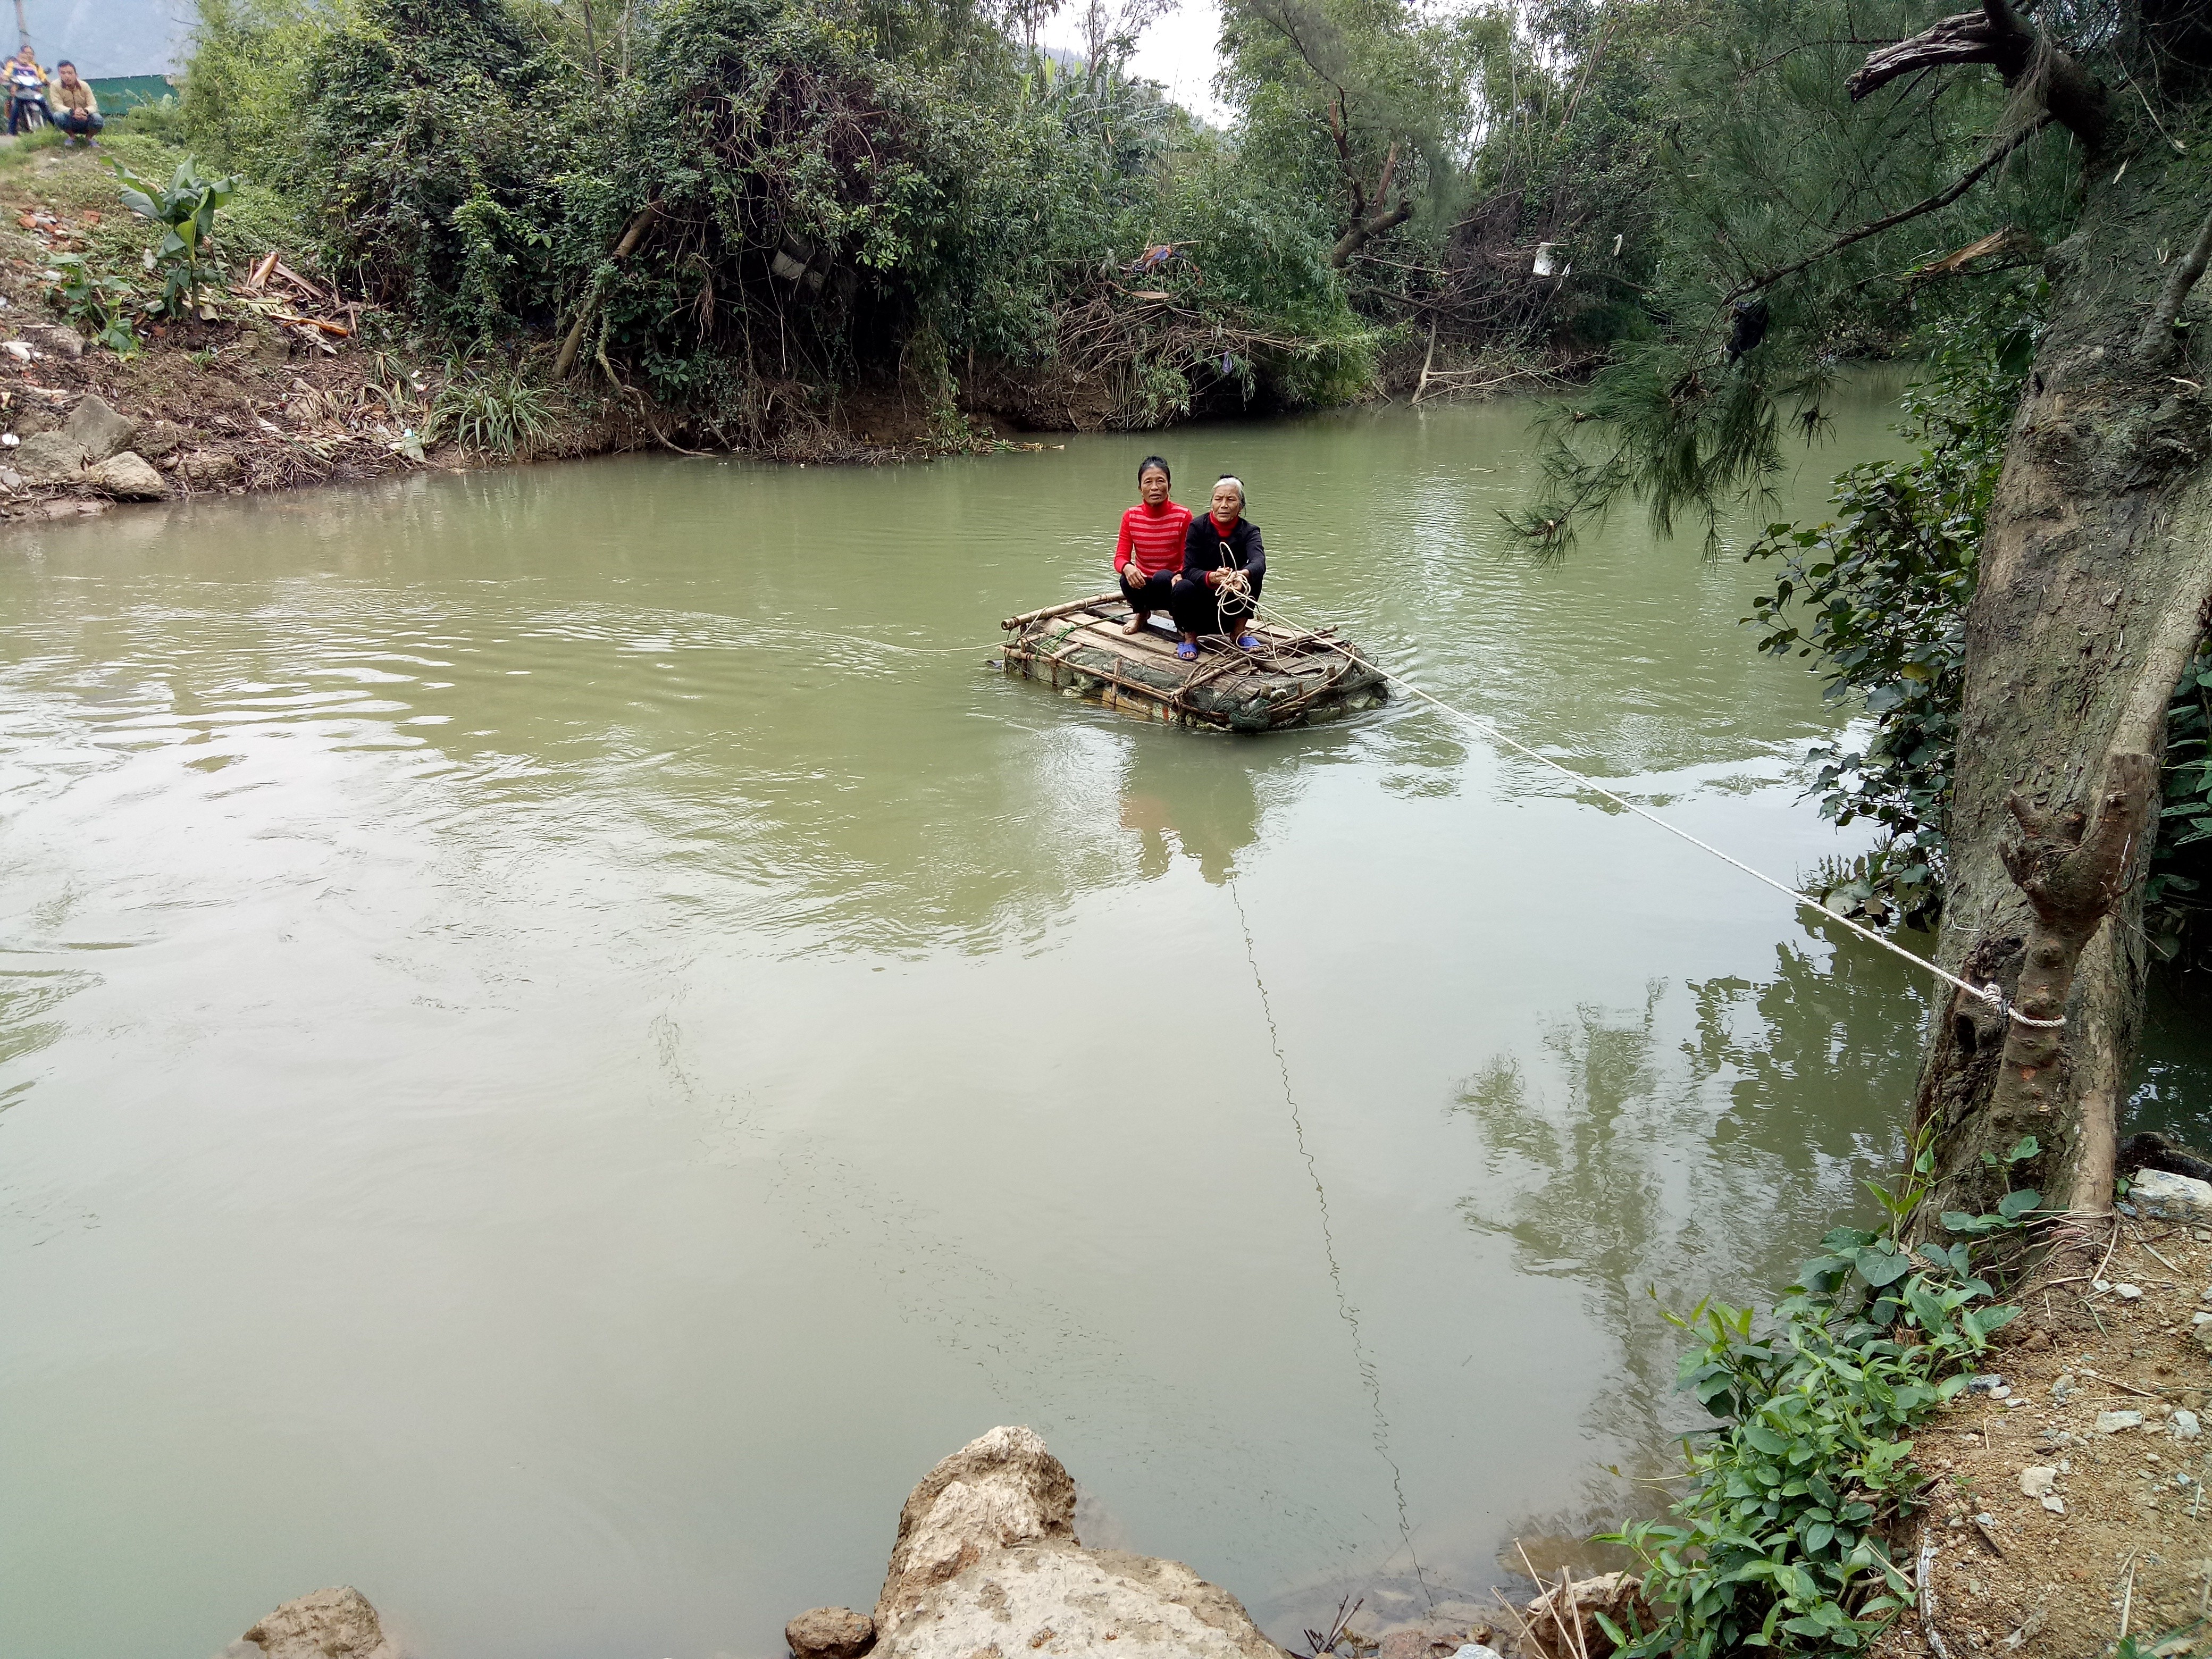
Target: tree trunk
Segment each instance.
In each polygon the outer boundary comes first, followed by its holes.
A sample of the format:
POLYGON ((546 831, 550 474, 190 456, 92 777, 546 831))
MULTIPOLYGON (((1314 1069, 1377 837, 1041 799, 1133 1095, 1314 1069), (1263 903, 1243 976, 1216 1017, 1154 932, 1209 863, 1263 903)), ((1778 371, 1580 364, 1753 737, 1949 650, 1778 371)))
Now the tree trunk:
POLYGON ((2178 167, 2158 134, 2116 130, 2090 150, 2081 228, 2050 254, 2054 311, 2013 426, 1970 609, 1940 961, 1976 983, 1996 982, 2029 1018, 2065 1019, 2058 1030, 2026 1025, 1958 993, 1929 1036, 1914 1127, 1935 1126, 1938 1166, 1921 1225, 1946 1209, 1985 1212, 2008 1187, 2035 1186, 2049 1203, 2094 1217, 2110 1211, 2112 1139, 2134 1060, 2144 976, 2140 915, 2153 839, 2166 703, 2203 629, 2212 572, 2212 417, 2186 357, 2136 349, 2207 213, 2197 168, 2178 167), (2005 1156, 2027 1134, 2040 1150, 2009 1168, 2005 1156))

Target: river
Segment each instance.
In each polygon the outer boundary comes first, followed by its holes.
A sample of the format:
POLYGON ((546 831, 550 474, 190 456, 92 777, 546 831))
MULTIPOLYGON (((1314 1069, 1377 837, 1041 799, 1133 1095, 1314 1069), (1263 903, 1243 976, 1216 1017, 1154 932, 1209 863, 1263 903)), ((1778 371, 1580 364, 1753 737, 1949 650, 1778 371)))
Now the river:
MULTIPOLYGON (((1288 1640, 1352 1592, 1389 1611, 1480 1598, 1506 1548, 1617 1519, 1690 1424, 1661 1306, 1772 1288, 1894 1156, 1929 985, 1723 866, 1405 702, 1328 728, 1247 738, 1149 727, 994 672, 1000 617, 1099 588, 1104 545, 1145 452, 1166 451, 1187 502, 1235 470, 1271 546, 1270 599, 1328 619, 1434 690, 1785 878, 1856 847, 1801 799, 1803 747, 1841 723, 1800 665, 1758 658, 1740 621, 1758 574, 1620 514, 1559 563, 1531 562, 1498 520, 1530 489, 1529 404, 1503 403, 1073 440, 1045 453, 856 471, 650 456, 124 514, 0 542, 0 1650, 57 1659, 204 1659, 273 1604, 327 1583, 358 1584, 423 1659, 760 1659, 800 1608, 872 1601, 903 1493, 935 1459, 1000 1421, 1035 1425, 1083 1483, 1085 1537, 1188 1560, 1288 1640)), ((1896 448, 1881 398, 1862 388, 1784 493, 1812 513, 1837 466, 1896 448)), ((2203 1113, 2203 1047, 2180 1016, 2154 1023, 2145 1088, 2169 1116, 2203 1113)))

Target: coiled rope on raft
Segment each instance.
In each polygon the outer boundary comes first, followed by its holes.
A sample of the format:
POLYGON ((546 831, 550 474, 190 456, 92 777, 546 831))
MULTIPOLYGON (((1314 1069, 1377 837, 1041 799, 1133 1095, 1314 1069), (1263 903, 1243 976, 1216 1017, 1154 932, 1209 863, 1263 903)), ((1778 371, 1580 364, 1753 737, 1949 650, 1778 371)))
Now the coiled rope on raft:
POLYGON ((2061 1029, 2066 1019, 2038 1019, 2019 1012, 1994 981, 1978 986, 1911 952, 1887 938, 1828 908, 1822 902, 1738 859, 1504 732, 1492 722, 1451 706, 1402 676, 1363 657, 1325 630, 1307 626, 1275 605, 1254 599, 1242 571, 1225 572, 1220 584, 1246 608, 1231 613, 1226 599, 1221 605, 1224 614, 1258 616, 1311 638, 1481 736, 1554 771, 1574 783, 1788 896, 1796 905, 1808 908, 1995 1009, 2008 1020, 2034 1029, 2061 1029))

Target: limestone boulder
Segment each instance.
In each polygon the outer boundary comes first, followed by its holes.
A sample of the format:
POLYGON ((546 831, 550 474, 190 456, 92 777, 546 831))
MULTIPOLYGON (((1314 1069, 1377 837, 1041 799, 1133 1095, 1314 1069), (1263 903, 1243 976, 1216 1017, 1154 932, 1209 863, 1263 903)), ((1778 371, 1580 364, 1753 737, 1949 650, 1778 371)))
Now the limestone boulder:
POLYGON ((13 466, 30 487, 46 487, 81 483, 88 458, 84 446, 66 432, 40 432, 24 438, 12 453, 13 466))
POLYGON ((1236 1598, 1176 1562, 1121 1552, 1091 1551, 1059 1544, 1033 1542, 996 1552, 918 1595, 898 1628, 877 1645, 872 1659, 973 1659, 975 1655, 1113 1656, 1113 1659, 1285 1659, 1282 1650, 1266 1639, 1236 1598))
POLYGON ((2202 1223, 2212 1222, 2212 1182, 2159 1170, 2142 1169, 2131 1177, 2128 1201, 2136 1206, 2144 1215, 2166 1220, 2202 1223))
POLYGON ((386 1637, 374 1608, 357 1589, 345 1586, 323 1589, 280 1606, 246 1631, 243 1638, 226 1649, 217 1659, 399 1659, 396 1650, 386 1637))
POLYGON ((98 491, 124 501, 149 501, 163 499, 168 493, 168 485, 151 464, 134 452, 125 451, 100 462, 86 474, 85 483, 98 491))
POLYGON ((1000 1425, 940 1462, 914 1489, 902 1509, 896 1542, 873 1619, 879 1642, 887 1639, 929 1589, 957 1576, 994 1552, 1030 1543, 1073 1549, 1077 1541, 1073 1522, 1077 1493, 1073 1480, 1038 1436, 1026 1427, 1000 1425))
POLYGON ((800 1614, 787 1624, 784 1635, 793 1659, 860 1659, 873 1647, 876 1630, 870 1617, 845 1607, 822 1607, 800 1614))
POLYGON ((96 394, 88 394, 81 400, 71 415, 66 429, 69 436, 82 446, 89 460, 96 464, 129 447, 136 431, 137 422, 120 414, 96 394))

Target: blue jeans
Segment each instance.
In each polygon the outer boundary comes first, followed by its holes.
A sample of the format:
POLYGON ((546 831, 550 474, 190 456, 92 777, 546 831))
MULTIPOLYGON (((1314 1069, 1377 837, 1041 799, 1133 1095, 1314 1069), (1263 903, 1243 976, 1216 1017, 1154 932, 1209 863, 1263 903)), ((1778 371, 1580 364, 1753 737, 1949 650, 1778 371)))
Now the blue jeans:
POLYGON ((76 112, 64 110, 54 118, 55 125, 67 135, 73 137, 90 137, 104 130, 104 118, 97 113, 76 112))

